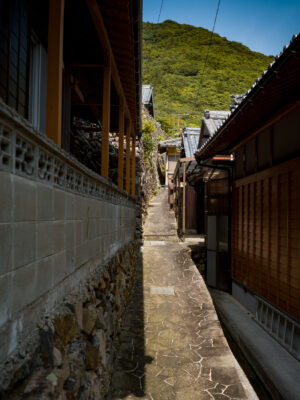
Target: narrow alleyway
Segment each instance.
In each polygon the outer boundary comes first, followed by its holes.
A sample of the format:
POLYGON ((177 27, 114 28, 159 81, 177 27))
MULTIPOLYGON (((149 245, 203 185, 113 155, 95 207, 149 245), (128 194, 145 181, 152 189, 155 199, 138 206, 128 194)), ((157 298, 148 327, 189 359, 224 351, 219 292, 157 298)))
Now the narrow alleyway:
POLYGON ((162 189, 152 201, 148 218, 145 226, 145 243, 140 267, 137 271, 136 281, 131 302, 121 337, 121 344, 113 379, 113 388, 109 400, 142 398, 151 400, 258 399, 247 379, 232 354, 225 339, 212 302, 201 276, 190 258, 188 246, 176 240, 176 230, 174 214, 168 210, 167 199, 167 189, 162 189))

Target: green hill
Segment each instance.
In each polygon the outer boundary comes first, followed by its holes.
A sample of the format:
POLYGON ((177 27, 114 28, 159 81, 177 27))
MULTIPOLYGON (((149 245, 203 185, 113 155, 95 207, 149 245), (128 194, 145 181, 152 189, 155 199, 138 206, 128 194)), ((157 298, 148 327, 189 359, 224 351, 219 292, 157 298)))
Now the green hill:
POLYGON ((273 57, 254 52, 242 44, 228 40, 214 33, 204 74, 202 74, 211 32, 203 28, 180 24, 168 19, 162 23, 156 24, 145 22, 143 26, 143 84, 152 84, 154 88, 156 118, 167 124, 171 114, 199 114, 194 116, 183 117, 185 125, 199 126, 204 109, 219 110, 229 110, 230 94, 240 94, 248 90, 256 79, 273 59, 273 57))

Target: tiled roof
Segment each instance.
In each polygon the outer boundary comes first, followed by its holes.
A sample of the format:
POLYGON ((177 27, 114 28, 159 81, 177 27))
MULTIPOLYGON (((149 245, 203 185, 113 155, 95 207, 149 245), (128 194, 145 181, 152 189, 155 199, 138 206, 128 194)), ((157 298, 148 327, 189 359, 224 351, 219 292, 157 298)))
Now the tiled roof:
MULTIPOLYGON (((283 69, 283 66, 295 55, 296 58, 299 53, 300 43, 300 34, 295 34, 290 43, 284 47, 281 53, 275 57, 275 59, 255 82, 247 92, 241 95, 235 95, 233 100, 238 103, 227 116, 220 126, 216 129, 214 133, 206 142, 202 144, 196 154, 196 157, 201 158, 202 156, 206 157, 213 152, 211 149, 216 147, 218 152, 222 148, 221 143, 225 144, 223 136, 216 144, 219 136, 223 135, 223 131, 231 124, 231 121, 237 117, 241 110, 251 103, 254 109, 255 103, 252 99, 259 93, 260 94, 265 92, 264 86, 268 85, 270 81, 274 81, 274 77, 277 76, 278 78, 274 85, 278 88, 278 93, 283 93, 281 95, 277 94, 277 98, 282 99, 283 95, 287 97, 288 90, 292 91, 292 89, 296 90, 299 83, 299 73, 297 74, 293 69, 291 77, 289 77, 289 69, 285 69, 285 74, 277 74, 278 71, 283 69), (282 79, 283 83, 279 83, 282 79)), ((271 105, 266 103, 266 107, 271 107, 271 105)), ((293 68, 298 68, 298 66, 293 65, 293 68)), ((272 94, 270 94, 271 98, 270 103, 272 102, 272 94)), ((298 63, 294 60, 294 64, 298 63)))
POLYGON ((204 116, 202 119, 202 124, 204 124, 207 128, 210 134, 210 136, 214 134, 217 130, 223 123, 227 117, 230 113, 230 111, 215 111, 205 110, 204 112, 204 116))
POLYGON ((197 151, 200 134, 200 128, 190 128, 186 127, 188 128, 184 128, 183 135, 182 133, 183 142, 185 153, 185 157, 194 157, 194 153, 197 151))
POLYGON ((160 141, 158 145, 159 145, 160 148, 176 147, 180 148, 181 146, 181 138, 177 138, 175 139, 169 139, 164 141, 160 141))
MULTIPOLYGON (((151 97, 153 97, 153 88, 151 84, 149 85, 143 85, 142 88, 142 103, 145 104, 149 104, 151 100, 151 97)), ((153 102, 153 99, 152 100, 153 102)))

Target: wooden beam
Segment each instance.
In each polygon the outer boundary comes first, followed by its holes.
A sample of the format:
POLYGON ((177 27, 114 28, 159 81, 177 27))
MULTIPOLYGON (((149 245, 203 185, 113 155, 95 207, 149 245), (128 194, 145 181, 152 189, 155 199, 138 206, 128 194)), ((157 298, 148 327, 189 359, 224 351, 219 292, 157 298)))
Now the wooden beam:
POLYGON ((131 195, 134 196, 135 196, 135 170, 136 162, 135 164, 136 158, 135 152, 136 144, 136 136, 133 136, 132 139, 132 168, 131 173, 132 171, 131 178, 131 195))
POLYGON ((61 146, 62 128, 62 93, 63 71, 63 42, 64 20, 64 0, 51 0, 49 4, 48 41, 48 53, 47 76, 47 121, 46 128, 47 136, 60 146, 61 146))
POLYGON ((124 164, 123 166, 124 160, 124 119, 125 115, 124 108, 124 104, 121 100, 121 103, 119 109, 119 140, 118 161, 118 185, 122 190, 123 188, 124 168, 124 164))
POLYGON ((131 122, 129 121, 127 121, 126 138, 126 192, 129 193, 130 193, 130 144, 131 126, 131 122))
POLYGON ((195 160, 195 157, 188 157, 184 158, 180 158, 180 162, 193 161, 195 160))
POLYGON ((102 123, 102 135, 101 158, 101 174, 104 178, 108 178, 109 162, 109 140, 110 118, 110 109, 111 75, 111 54, 109 53, 105 55, 105 62, 103 78, 103 100, 102 123))
POLYGON ((89 9, 94 25, 98 35, 99 40, 104 50, 111 55, 111 64, 112 78, 117 92, 120 99, 124 100, 125 113, 128 119, 132 122, 131 116, 122 85, 119 74, 114 57, 111 46, 110 42, 100 10, 98 5, 97 0, 86 0, 87 5, 89 9))

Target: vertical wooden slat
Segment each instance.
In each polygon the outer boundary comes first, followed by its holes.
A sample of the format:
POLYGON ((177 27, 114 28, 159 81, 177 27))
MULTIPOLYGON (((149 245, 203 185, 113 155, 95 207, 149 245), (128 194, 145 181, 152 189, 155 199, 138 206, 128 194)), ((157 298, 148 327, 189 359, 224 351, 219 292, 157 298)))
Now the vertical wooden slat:
POLYGON ((131 192, 132 196, 135 196, 135 164, 136 159, 135 155, 136 141, 136 136, 134 135, 132 139, 132 166, 131 183, 131 192))
POLYGON ((48 42, 48 55, 47 78, 47 129, 46 127, 47 136, 60 146, 61 146, 62 114, 62 91, 63 69, 63 42, 64 20, 64 0, 51 0, 49 4, 48 42))
POLYGON ((250 192, 251 194, 251 184, 248 184, 247 187, 247 201, 246 205, 247 215, 247 232, 246 236, 247 240, 246 242, 247 258, 247 282, 248 286, 250 284, 251 276, 251 272, 250 253, 250 246, 251 242, 250 231, 250 208, 251 202, 250 204, 251 197, 250 192))
POLYGON ((273 267, 271 258, 272 246, 271 236, 272 234, 272 215, 273 209, 272 205, 274 204, 272 200, 272 188, 273 178, 270 177, 269 179, 266 179, 266 184, 268 184, 267 188, 268 198, 268 242, 267 240, 268 249, 267 266, 268 264, 267 273, 267 295, 269 299, 270 297, 271 289, 270 285, 271 279, 271 268, 273 267))
POLYGON ((245 219, 244 215, 245 209, 245 185, 243 185, 242 188, 241 210, 241 249, 242 263, 241 274, 243 278, 245 277, 245 273, 246 269, 245 264, 245 260, 244 241, 244 231, 245 219))
POLYGON ((109 141, 110 119, 110 107, 111 85, 111 56, 109 52, 105 56, 104 68, 103 77, 103 100, 102 123, 102 134, 101 157, 101 174, 104 178, 108 178, 109 164, 109 141))
POLYGON ((276 269, 277 281, 276 300, 277 304, 279 304, 280 292, 280 210, 281 202, 280 181, 280 174, 277 175, 276 184, 276 193, 277 195, 275 200, 276 204, 276 216, 275 221, 276 231, 276 242, 275 246, 276 250, 276 269))
POLYGON ((257 209, 256 204, 257 200, 256 195, 257 197, 257 182, 254 182, 253 185, 253 219, 252 217, 253 222, 253 226, 252 241, 253 245, 252 246, 253 257, 254 271, 255 271, 254 276, 254 285, 256 290, 257 290, 259 279, 259 275, 257 258, 256 249, 256 237, 257 213, 257 209))
POLYGON ((288 291, 287 308, 289 314, 291 311, 291 253, 290 243, 291 229, 290 223, 291 215, 291 173, 289 170, 287 173, 287 218, 286 222, 287 234, 286 240, 287 254, 287 264, 288 280, 287 278, 288 284, 288 291))
POLYGON ((183 166, 183 209, 182 214, 183 212, 182 230, 183 235, 185 234, 186 216, 186 209, 185 211, 186 203, 186 164, 184 161, 183 166))
POLYGON ((123 164, 124 160, 124 118, 125 112, 124 103, 121 99, 119 109, 119 141, 118 162, 118 185, 122 190, 123 188, 124 168, 123 164))
POLYGON ((126 192, 129 193, 130 193, 130 146, 131 128, 131 122, 129 121, 127 122, 126 137, 126 192))
POLYGON ((264 223, 263 225, 264 217, 264 181, 263 178, 260 182, 259 202, 260 214, 260 245, 259 264, 259 268, 260 272, 259 279, 259 283, 260 293, 262 293, 263 289, 263 267, 264 269, 263 262, 263 240, 264 234, 263 236, 264 223))

